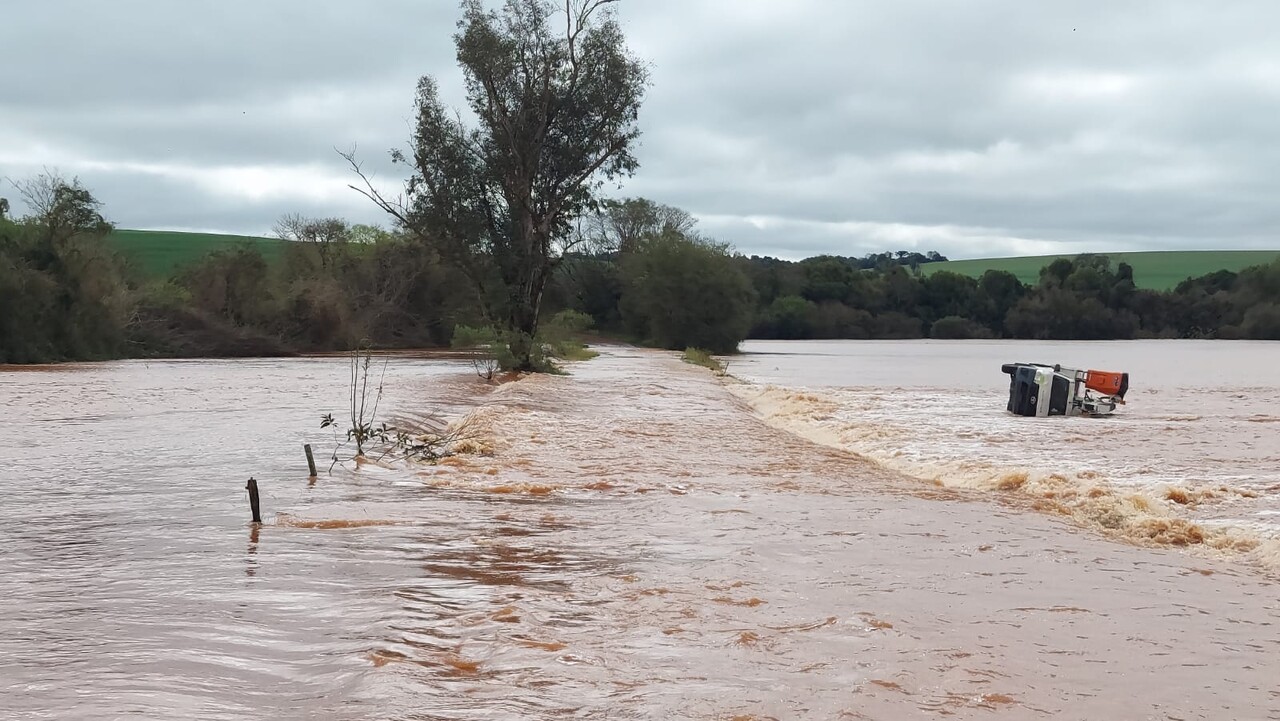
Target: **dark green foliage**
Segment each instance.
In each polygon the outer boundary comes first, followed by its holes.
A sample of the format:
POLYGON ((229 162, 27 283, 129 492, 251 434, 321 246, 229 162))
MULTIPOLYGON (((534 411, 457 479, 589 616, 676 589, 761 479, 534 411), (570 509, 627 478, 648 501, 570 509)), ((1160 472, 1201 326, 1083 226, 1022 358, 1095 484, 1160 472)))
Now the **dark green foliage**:
POLYGON ((79 182, 46 174, 18 185, 33 214, 17 221, 0 219, 0 363, 27 363, 116 357, 124 351, 124 329, 129 314, 129 300, 121 261, 102 243, 111 226, 99 212, 99 204, 79 182))
POLYGON ((488 10, 480 0, 465 0, 455 44, 470 108, 477 122, 474 127, 443 103, 434 77, 420 79, 416 100, 417 115, 409 152, 393 152, 393 158, 410 169, 405 201, 388 201, 368 182, 366 194, 396 219, 400 227, 468 276, 489 322, 501 325, 519 367, 531 371, 545 291, 566 251, 576 245, 574 222, 597 208, 602 182, 631 175, 639 164, 631 151, 638 136, 638 112, 648 81, 644 65, 630 54, 608 0, 573 0, 563 5, 542 0, 509 0, 497 11, 488 10))
POLYGON ((923 337, 923 321, 919 318, 904 312, 896 311, 888 311, 873 317, 874 337, 888 339, 914 339, 923 337))
POLYGON ((216 252, 178 274, 170 283, 147 286, 141 297, 141 312, 134 329, 138 341, 156 355, 187 355, 195 351, 216 355, 239 355, 256 350, 263 352, 349 350, 367 341, 381 348, 445 346, 455 325, 480 318, 469 285, 441 265, 434 254, 420 244, 397 235, 335 221, 334 234, 322 241, 290 241, 277 264, 267 263, 254 244, 216 252))
POLYGON ((262 256, 260 243, 225 246, 167 279, 134 282, 104 240, 109 230, 92 195, 76 183, 42 177, 32 192, 38 212, 18 220, 0 219, 0 361, 21 363, 128 356, 250 356, 353 349, 367 344, 387 348, 458 346, 489 348, 493 372, 497 367, 554 370, 556 360, 590 357, 580 338, 590 328, 677 350, 693 346, 717 353, 732 352, 743 338, 964 338, 1103 339, 1140 337, 1280 339, 1280 262, 1189 279, 1169 293, 1138 288, 1133 266, 1096 255, 1054 261, 1030 287, 1006 271, 989 271, 976 280, 944 271, 925 276, 896 261, 862 269, 856 260, 827 255, 796 263, 769 258, 731 256, 727 247, 697 236, 691 218, 682 211, 639 199, 607 203, 591 220, 596 224, 582 246, 593 251, 564 254, 542 312, 546 315, 522 362, 511 350, 521 343, 488 316, 474 283, 431 247, 410 234, 349 225, 340 220, 291 219, 275 260, 262 256))
POLYGON ((936 339, 969 339, 988 338, 992 337, 992 332, 981 324, 968 318, 953 315, 941 318, 933 323, 930 328, 929 337, 936 339))
POLYGON ((1140 328, 1140 319, 1128 306, 1135 293, 1132 268, 1125 264, 1116 272, 1111 269, 1110 260, 1105 256, 1085 254, 1073 260, 1057 259, 1042 271, 1039 286, 1014 305, 1005 316, 1004 331, 1012 337, 1041 339, 1123 339, 1136 337, 1140 328))
POLYGON ((1244 313, 1243 321, 1240 328, 1243 337, 1252 339, 1273 340, 1280 340, 1280 303, 1272 302, 1253 306, 1244 313))
POLYGON ((1012 309, 1006 319, 1006 325, 1012 337, 1035 339, 1073 339, 1094 340, 1135 337, 1137 320, 1130 315, 1120 315, 1105 306, 1096 298, 1081 296, 1062 289, 1055 288, 1028 297, 1012 309))
POLYGON ((675 232, 667 232, 644 241, 639 251, 623 256, 621 267, 624 286, 621 307, 624 322, 633 335, 664 348, 676 350, 688 347, 700 347, 716 353, 734 352, 750 328, 755 305, 755 295, 749 281, 723 247, 675 232))
POLYGON ((879 292, 873 303, 873 308, 910 315, 915 314, 922 292, 922 284, 917 276, 913 276, 902 266, 894 265, 883 269, 877 279, 879 292))
POLYGON ((922 281, 921 305, 927 307, 929 318, 940 318, 950 316, 970 317, 976 314, 978 303, 978 293, 979 283, 970 277, 948 272, 938 272, 926 277, 922 281))
POLYGON ((1173 292, 1139 289, 1134 268, 1126 261, 1113 266, 1106 255, 1083 255, 1076 258, 1056 258, 1042 269, 1036 286, 1027 286, 1009 271, 989 270, 977 279, 943 270, 924 276, 913 274, 900 264, 885 264, 875 269, 847 272, 839 257, 823 256, 796 263, 759 257, 741 260, 760 297, 751 337, 789 339, 818 338, 915 338, 925 329, 932 338, 1122 339, 1140 337, 1185 338, 1276 338, 1276 308, 1280 301, 1280 261, 1232 272, 1220 271, 1182 282, 1173 292))
POLYGON ((842 303, 829 302, 818 305, 814 322, 815 337, 826 339, 863 339, 876 336, 875 318, 867 311, 850 307, 842 303))
POLYGON ((855 285, 861 286, 862 273, 838 258, 830 256, 819 256, 801 261, 799 265, 803 273, 804 283, 801 293, 804 299, 817 303, 825 301, 836 301, 857 305, 859 299, 855 289, 855 285))
POLYGON ((620 304, 623 291, 623 284, 617 263, 610 259, 597 257, 579 257, 565 262, 561 267, 562 272, 559 280, 571 296, 566 299, 568 303, 591 317, 596 327, 615 331, 621 328, 620 304))
POLYGON ((770 337, 787 340, 811 338, 818 336, 816 326, 819 305, 802 297, 792 295, 777 298, 767 307, 760 322, 765 326, 757 332, 770 337))
POLYGON ((757 292, 760 305, 766 307, 779 297, 792 295, 797 296, 801 294, 804 283, 804 276, 799 264, 768 257, 738 258, 739 266, 751 281, 757 292))
POLYGON ((972 315, 973 319, 981 323, 988 328, 997 336, 1005 334, 1004 321, 1008 313, 1027 292, 1027 288, 1009 271, 989 270, 982 275, 978 282, 978 288, 972 315))

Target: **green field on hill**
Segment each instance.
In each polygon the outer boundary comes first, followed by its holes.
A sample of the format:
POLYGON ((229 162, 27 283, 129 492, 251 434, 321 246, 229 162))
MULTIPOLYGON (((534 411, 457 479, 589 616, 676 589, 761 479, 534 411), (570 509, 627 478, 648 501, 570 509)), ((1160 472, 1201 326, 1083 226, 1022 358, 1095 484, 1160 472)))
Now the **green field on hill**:
MULTIPOLYGON (((1238 271, 1246 267, 1270 263, 1280 257, 1280 250, 1262 251, 1225 250, 1221 251, 1163 251, 1102 253, 1110 258, 1113 268, 1123 261, 1134 268, 1134 280, 1137 287, 1156 290, 1168 290, 1189 277, 1197 277, 1219 270, 1238 271)), ((1033 285, 1038 282, 1040 269, 1059 258, 1073 258, 1073 255, 1056 255, 962 260, 926 264, 919 267, 926 275, 945 270, 977 278, 989 269, 1009 271, 1025 283, 1033 285)))
POLYGON ((230 250, 246 243, 257 248, 269 262, 281 256, 285 241, 272 238, 184 232, 127 230, 118 230, 112 232, 107 239, 114 249, 126 258, 147 277, 164 277, 170 275, 174 270, 199 260, 211 253, 221 250, 230 250))
MULTIPOLYGON (((216 251, 233 249, 243 244, 255 246, 269 262, 281 257, 286 242, 275 238, 167 231, 114 230, 108 239, 115 249, 128 259, 144 274, 151 277, 163 277, 216 251)), ((1262 251, 1163 251, 1106 253, 1114 267, 1121 262, 1129 263, 1134 269, 1135 281, 1138 287, 1159 290, 1170 290, 1183 280, 1220 270, 1238 271, 1246 267, 1269 263, 1280 257, 1280 250, 1262 251)), ((960 260, 925 264, 919 267, 925 275, 945 270, 977 278, 990 269, 1010 271, 1026 284, 1037 284, 1041 268, 1059 258, 1074 258, 1073 254, 960 260)))

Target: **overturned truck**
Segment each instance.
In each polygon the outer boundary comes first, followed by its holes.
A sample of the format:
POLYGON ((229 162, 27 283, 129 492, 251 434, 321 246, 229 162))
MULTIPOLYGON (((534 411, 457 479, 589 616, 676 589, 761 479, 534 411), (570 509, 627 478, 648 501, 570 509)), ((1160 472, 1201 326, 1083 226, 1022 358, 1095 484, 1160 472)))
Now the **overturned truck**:
POLYGON ((1089 416, 1112 414, 1118 405, 1123 405, 1129 382, 1128 374, 1094 370, 1079 370, 1033 363, 1003 364, 1002 371, 1011 377, 1007 411, 1021 416, 1038 417, 1059 415, 1070 416, 1084 415, 1089 416))

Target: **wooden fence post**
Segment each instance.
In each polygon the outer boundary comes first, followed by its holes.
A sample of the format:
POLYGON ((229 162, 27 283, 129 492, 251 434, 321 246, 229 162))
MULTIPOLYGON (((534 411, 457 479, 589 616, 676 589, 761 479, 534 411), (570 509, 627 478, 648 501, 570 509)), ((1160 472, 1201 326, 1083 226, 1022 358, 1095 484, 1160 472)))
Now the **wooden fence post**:
POLYGON ((304 444, 304 449, 311 478, 317 478, 317 472, 311 445, 309 444, 304 444))
POLYGON ((248 491, 253 523, 261 524, 259 493, 258 490, 257 481, 251 477, 248 481, 246 487, 248 491))

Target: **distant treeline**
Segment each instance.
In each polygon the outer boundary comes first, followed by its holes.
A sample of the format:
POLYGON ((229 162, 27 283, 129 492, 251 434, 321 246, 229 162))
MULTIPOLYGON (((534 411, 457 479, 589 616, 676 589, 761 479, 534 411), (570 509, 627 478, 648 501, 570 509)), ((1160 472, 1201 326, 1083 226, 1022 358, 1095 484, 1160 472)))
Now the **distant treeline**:
MULTIPOLYGON (((924 276, 918 266, 946 259, 936 253, 884 253, 858 258, 823 256, 796 262, 731 254, 729 247, 700 235, 688 213, 642 199, 607 202, 566 239, 542 306, 545 317, 570 309, 590 316, 598 333, 666 348, 699 347, 727 353, 745 338, 975 338, 1102 339, 1143 337, 1280 339, 1280 261, 1235 273, 1222 271, 1186 281, 1170 292, 1135 289, 1132 268, 1123 263, 1113 268, 1106 256, 1083 256, 1046 265, 1036 285, 1025 285, 1009 272, 991 271, 977 279, 943 271, 924 276)), ((484 297, 482 287, 412 236, 332 219, 283 218, 276 233, 289 241, 281 258, 270 263, 252 246, 216 252, 166 278, 148 278, 109 250, 104 240, 111 229, 92 194, 77 182, 44 176, 19 185, 31 213, 22 219, 7 218, 7 203, 0 202, 0 362, 20 363, 128 357, 269 355, 348 349, 366 342, 384 348, 447 346, 456 327, 497 325, 486 310, 502 299, 484 297)))
POLYGON ((794 263, 768 258, 738 259, 757 292, 757 311, 750 337, 786 339, 835 338, 929 338, 1112 339, 1159 338, 1280 339, 1280 261, 1235 272, 1218 271, 1182 282, 1170 292, 1135 288, 1133 267, 1122 262, 1114 266, 1105 255, 1081 255, 1073 259, 1058 259, 1041 269, 1038 282, 1029 286, 1007 271, 989 270, 978 279, 943 270, 927 275, 884 264, 868 272, 841 258, 817 257, 794 263))

